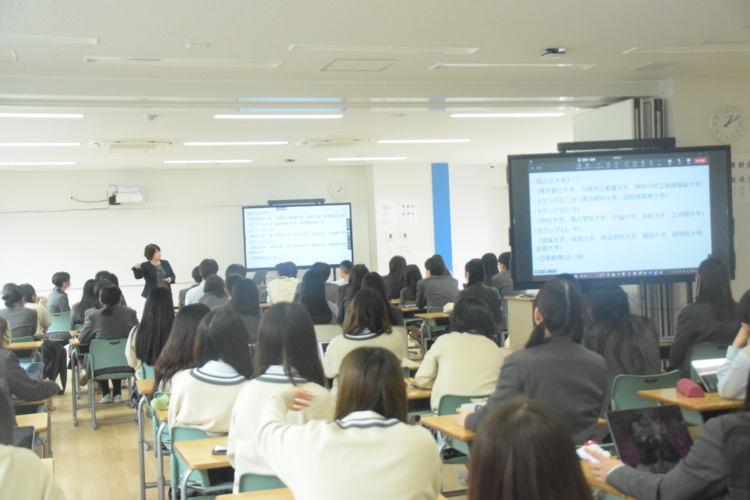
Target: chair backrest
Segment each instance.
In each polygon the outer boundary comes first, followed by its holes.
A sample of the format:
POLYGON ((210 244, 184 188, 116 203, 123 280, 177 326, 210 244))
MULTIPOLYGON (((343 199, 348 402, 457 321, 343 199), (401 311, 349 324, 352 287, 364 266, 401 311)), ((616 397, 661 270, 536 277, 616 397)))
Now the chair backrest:
POLYGON ((74 328, 77 332, 81 332, 83 328, 84 325, 82 324, 76 324, 74 328))
POLYGON ((322 341, 331 340, 335 337, 343 334, 343 327, 339 324, 319 324, 314 326, 316 335, 316 339, 318 342, 322 341))
POLYGON ((24 336, 22 337, 11 338, 11 343, 31 342, 34 341, 32 336, 24 336))
POLYGON ((613 411, 658 406, 658 402, 640 397, 637 392, 643 390, 674 388, 680 377, 679 369, 662 374, 654 375, 628 375, 622 374, 615 377, 612 387, 611 402, 611 408, 613 411))
POLYGON ((68 311, 60 313, 50 313, 50 318, 51 322, 50 326, 47 330, 48 333, 57 332, 70 332, 70 319, 71 313, 72 312, 68 311))
POLYGON ((443 312, 444 307, 427 307, 426 309, 426 313, 430 313, 443 312))
POLYGON ((728 345, 709 342, 699 342, 692 345, 690 356, 690 376, 693 381, 700 382, 700 378, 695 370, 692 366, 692 361, 697 360, 725 358, 728 350, 728 345))
POLYGON ((443 395, 440 400, 438 406, 438 415, 451 415, 456 414, 456 409, 463 404, 470 403, 479 403, 487 401, 490 395, 485 395, 460 396, 454 395, 443 395))
MULTIPOLYGON (((174 426, 169 429, 172 444, 170 461, 171 479, 172 488, 175 488, 179 483, 181 476, 187 472, 188 468, 174 447, 174 443, 182 441, 186 441, 206 438, 215 436, 210 436, 205 432, 197 428, 180 426, 174 426)), ((206 471, 203 470, 199 472, 200 483, 208 489, 210 485, 206 471)), ((182 493, 184 499, 186 497, 185 493, 182 493)))
POLYGON ((250 473, 245 473, 241 475, 239 482, 239 493, 247 492, 286 488, 286 486, 277 476, 267 475, 262 475, 250 473))
POLYGON ((155 377, 154 367, 150 365, 146 365, 145 363, 141 363, 140 373, 141 375, 141 379, 154 379, 155 377))
POLYGON ((118 379, 132 376, 133 370, 128 364, 125 354, 125 348, 127 339, 96 339, 91 342, 89 354, 91 370, 93 379, 118 379))

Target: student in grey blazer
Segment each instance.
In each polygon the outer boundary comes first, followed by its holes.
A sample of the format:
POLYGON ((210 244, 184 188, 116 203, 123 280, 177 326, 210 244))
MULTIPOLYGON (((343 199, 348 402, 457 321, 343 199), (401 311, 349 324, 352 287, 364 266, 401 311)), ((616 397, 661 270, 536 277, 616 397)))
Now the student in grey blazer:
POLYGON ((49 313, 56 314, 70 311, 69 301, 66 292, 70 285, 70 274, 66 272, 56 272, 52 278, 52 282, 55 288, 47 295, 47 305, 49 313))
POLYGON ((37 401, 45 399, 60 392, 61 389, 56 382, 49 380, 44 380, 40 382, 32 379, 20 365, 15 353, 4 349, 0 351, 0 380, 4 380, 11 394, 16 397, 26 401, 37 401))
POLYGON ((434 256, 427 259, 425 263, 426 273, 426 277, 417 283, 417 289, 416 304, 418 308, 429 307, 443 307, 447 303, 455 301, 458 294, 458 281, 447 273, 445 266, 441 257, 434 256))
POLYGON ((547 283, 538 294, 534 306, 534 319, 536 326, 525 349, 516 352, 507 357, 501 369, 496 390, 485 407, 473 411, 459 409, 457 423, 475 431, 490 408, 514 396, 522 394, 546 404, 559 416, 572 435, 574 444, 581 444, 595 437, 597 429, 597 421, 604 403, 604 397, 607 385, 606 363, 603 357, 582 346, 584 304, 582 294, 576 285, 562 279, 556 278, 547 283))
POLYGON ((19 286, 13 283, 8 283, 3 286, 3 292, 2 299, 6 306, 4 309, 0 310, 0 317, 2 317, 9 323, 12 338, 18 338, 36 335, 38 318, 36 310, 24 307, 24 299, 23 294, 19 286))
MULTIPOLYGON (((119 305, 123 294, 118 286, 109 284, 102 288, 100 294, 100 301, 104 307, 98 310, 91 310, 87 312, 85 322, 79 338, 80 343, 89 343, 95 339, 116 339, 127 338, 131 329, 138 324, 136 312, 132 309, 119 305)), ((110 395, 109 385, 106 380, 99 380, 103 396, 99 403, 121 402, 121 379, 112 380, 113 395, 110 395)))

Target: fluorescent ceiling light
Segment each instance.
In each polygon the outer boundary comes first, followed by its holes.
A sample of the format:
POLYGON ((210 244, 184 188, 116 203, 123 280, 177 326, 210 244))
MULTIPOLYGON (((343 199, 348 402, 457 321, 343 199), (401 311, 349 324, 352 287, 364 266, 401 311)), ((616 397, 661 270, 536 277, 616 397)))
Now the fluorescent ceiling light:
POLYGON ((472 54, 478 51, 479 47, 461 47, 399 46, 377 45, 334 45, 312 44, 293 44, 288 47, 288 51, 306 51, 329 52, 383 53, 409 54, 428 53, 453 54, 472 54))
POLYGON ((0 143, 0 147, 71 147, 80 146, 80 142, 52 142, 48 143, 0 143))
POLYGON ((66 45, 98 45, 98 38, 92 37, 53 36, 47 35, 35 35, 13 34, 0 34, 0 40, 12 42, 36 42, 66 45))
POLYGON ((79 113, 22 113, 4 112, 0 112, 0 118, 51 118, 72 119, 83 118, 85 114, 79 113))
POLYGON ((555 117, 564 116, 565 113, 559 112, 521 112, 517 113, 460 113, 449 115, 453 118, 513 118, 542 117, 555 117))
POLYGON ((208 67, 242 67, 265 68, 275 68, 283 64, 284 60, 233 60, 211 59, 183 58, 134 57, 96 56, 84 56, 84 62, 89 63, 119 65, 138 65, 171 66, 208 67))
POLYGON ((328 158, 328 161, 337 162, 346 162, 369 161, 385 161, 404 160, 408 159, 405 157, 344 157, 340 158, 328 158))
POLYGON ((624 51, 623 54, 681 54, 704 53, 719 53, 742 52, 750 52, 750 43, 712 43, 711 45, 691 46, 672 46, 636 47, 624 51))
POLYGON ((170 160, 163 162, 166 164, 229 164, 246 163, 250 163, 253 161, 249 159, 241 159, 239 160, 170 160))
POLYGON ((586 70, 599 65, 596 63, 439 63, 429 68, 431 70, 447 68, 565 68, 586 70))
POLYGON ((422 144, 445 143, 467 143, 471 141, 470 139, 416 139, 414 140, 378 140, 377 143, 380 144, 422 144))
POLYGON ((72 165, 76 165, 76 162, 46 162, 42 161, 36 162, 15 162, 11 161, 9 162, 0 162, 0 166, 53 166, 72 165))
POLYGON ((327 102, 344 102, 343 98, 334 97, 330 98, 322 97, 324 98, 308 97, 240 97, 236 100, 240 102, 284 102, 299 103, 306 102, 316 103, 327 102))
POLYGON ((214 116, 215 119, 302 119, 338 119, 344 116, 341 114, 219 114, 214 116))
POLYGON ((184 146, 249 146, 272 145, 287 145, 289 141, 259 141, 257 142, 184 142, 184 146))

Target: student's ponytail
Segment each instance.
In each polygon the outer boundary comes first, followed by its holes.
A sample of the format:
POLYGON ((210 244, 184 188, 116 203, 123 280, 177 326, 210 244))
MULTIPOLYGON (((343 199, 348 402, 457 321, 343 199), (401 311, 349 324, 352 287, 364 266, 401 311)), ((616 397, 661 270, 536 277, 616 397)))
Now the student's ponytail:
POLYGON ((546 332, 549 331, 552 335, 566 337, 579 344, 583 339, 584 321, 584 304, 582 294, 577 284, 571 283, 565 279, 555 278, 547 283, 540 291, 534 303, 534 309, 538 308, 543 320, 533 330, 526 347, 532 347, 544 343, 546 332))
POLYGON ((119 287, 111 284, 103 286, 100 292, 100 300, 104 306, 101 310, 100 314, 103 316, 112 316, 114 306, 119 305, 122 297, 122 293, 119 287))

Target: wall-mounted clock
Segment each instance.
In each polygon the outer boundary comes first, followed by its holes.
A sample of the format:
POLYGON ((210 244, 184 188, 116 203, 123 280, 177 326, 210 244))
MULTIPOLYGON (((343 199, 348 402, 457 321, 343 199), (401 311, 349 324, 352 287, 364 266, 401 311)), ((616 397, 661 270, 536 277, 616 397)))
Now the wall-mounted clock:
POLYGON ((723 106, 716 109, 711 115, 709 121, 709 129, 713 136, 718 140, 725 143, 730 143, 742 136, 745 131, 746 125, 746 120, 744 115, 738 108, 731 106, 723 106))
POLYGON ((341 200, 346 199, 349 193, 347 184, 343 182, 332 182, 329 187, 329 193, 332 198, 336 200, 341 200))

